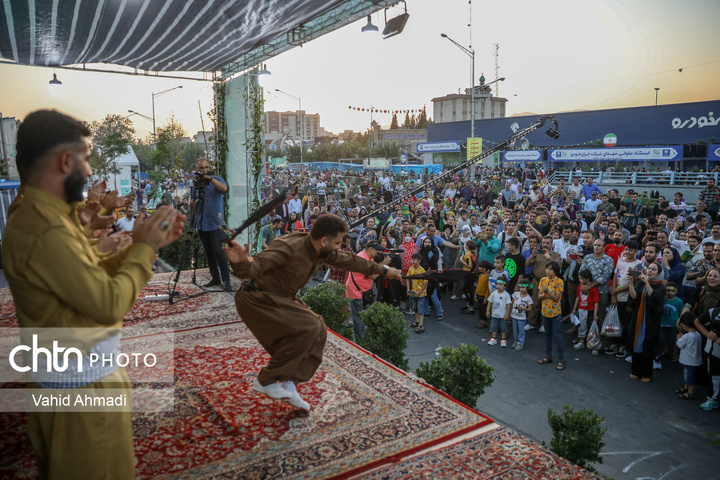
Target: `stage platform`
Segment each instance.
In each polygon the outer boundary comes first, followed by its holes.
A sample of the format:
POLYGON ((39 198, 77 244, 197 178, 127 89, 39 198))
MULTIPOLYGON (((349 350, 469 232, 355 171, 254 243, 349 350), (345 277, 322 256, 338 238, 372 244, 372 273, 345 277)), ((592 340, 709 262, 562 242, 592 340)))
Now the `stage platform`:
MULTIPOLYGON (((123 337, 144 335, 144 326, 175 331, 174 409, 166 413, 137 413, 133 414, 137 479, 304 479, 339 478, 396 479, 401 478, 444 479, 596 479, 595 475, 573 465, 523 437, 383 361, 341 337, 330 332, 322 365, 312 381, 299 386, 300 395, 314 407, 309 414, 254 392, 251 387, 257 372, 269 358, 235 311, 233 295, 217 291, 170 305, 166 302, 140 300, 126 318, 123 337)), ((26 414, 0 413, 1 446, 0 479, 36 478, 32 449, 25 431, 26 414)), ((17 326, 9 289, 0 289, 0 328, 17 326)), ((171 274, 155 275, 140 296, 166 294, 171 274)), ((200 292, 185 272, 178 287, 182 296, 200 292)), ((207 271, 201 271, 197 283, 207 282, 207 271)))

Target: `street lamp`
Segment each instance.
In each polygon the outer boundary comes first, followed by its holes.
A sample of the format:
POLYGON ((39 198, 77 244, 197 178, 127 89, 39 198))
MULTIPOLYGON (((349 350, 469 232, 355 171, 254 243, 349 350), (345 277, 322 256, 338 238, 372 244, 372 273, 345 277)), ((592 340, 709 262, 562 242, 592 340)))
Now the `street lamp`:
POLYGON ((152 92, 152 114, 153 128, 153 132, 154 146, 156 146, 156 133, 155 110, 155 99, 156 97, 164 94, 176 89, 182 88, 184 86, 180 85, 167 90, 162 91, 157 93, 152 92))
POLYGON ((472 65, 471 82, 471 138, 474 138, 475 126, 474 127, 475 113, 475 89, 474 85, 475 69, 475 55, 474 51, 464 47, 443 33, 441 33, 441 37, 445 38, 451 42, 463 51, 467 55, 471 58, 472 65))
POLYGON ((301 142, 300 147, 301 148, 300 153, 300 163, 303 163, 303 159, 304 131, 304 119, 302 116, 301 98, 290 94, 286 92, 276 88, 275 91, 289 96, 298 100, 298 117, 300 120, 300 138, 301 142))
MULTIPOLYGON (((502 77, 494 80, 488 83, 484 83, 484 75, 481 74, 479 87, 482 91, 483 90, 487 87, 496 83, 500 81, 504 81, 506 77, 502 77)), ((484 117, 484 110, 485 102, 484 104, 485 97, 483 97, 483 100, 481 112, 481 119, 485 118, 484 117)))
POLYGON ((658 92, 660 88, 658 87, 653 88, 655 89, 656 93, 656 107, 658 104, 658 92))

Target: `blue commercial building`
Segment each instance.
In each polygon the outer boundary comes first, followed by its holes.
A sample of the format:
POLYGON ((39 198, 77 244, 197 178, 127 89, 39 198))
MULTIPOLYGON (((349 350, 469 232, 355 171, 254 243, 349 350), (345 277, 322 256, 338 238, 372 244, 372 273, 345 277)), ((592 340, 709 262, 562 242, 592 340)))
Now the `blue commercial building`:
MULTIPOLYGON (((545 135, 546 128, 541 128, 527 136, 527 140, 536 152, 523 155, 510 155, 509 159, 532 161, 542 160, 557 168, 569 167, 587 162, 603 165, 630 162, 636 166, 650 166, 655 167, 676 166, 705 168, 705 162, 720 161, 720 156, 715 153, 720 142, 720 100, 700 102, 577 112, 558 113, 554 115, 559 124, 560 138, 553 139, 545 135), (603 140, 611 134, 616 137, 615 147, 605 147, 603 140), (684 165, 676 162, 687 161, 684 165)), ((475 120, 475 136, 483 138, 483 150, 487 151, 492 146, 507 139, 512 133, 511 125, 517 123, 520 129, 525 128, 541 116, 529 115, 475 120)), ((461 122, 437 123, 428 125, 428 142, 442 142, 461 141, 464 145, 471 132, 470 120, 461 122)))

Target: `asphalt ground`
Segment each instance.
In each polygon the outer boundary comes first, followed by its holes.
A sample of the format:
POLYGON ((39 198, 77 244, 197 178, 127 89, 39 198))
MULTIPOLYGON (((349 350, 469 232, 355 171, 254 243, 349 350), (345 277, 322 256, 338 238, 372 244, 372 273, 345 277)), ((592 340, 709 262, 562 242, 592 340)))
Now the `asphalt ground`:
MULTIPOLYGON (((663 369, 654 371, 652 382, 646 383, 630 379, 630 365, 623 360, 601 352, 595 357, 588 349, 574 351, 572 341, 575 335, 564 333, 571 325, 563 323, 566 369, 558 372, 555 364, 538 365, 537 361, 545 354, 545 336, 536 329, 526 332, 525 350, 519 351, 487 345, 490 334, 488 329, 481 330, 474 327, 478 317, 459 313, 464 301, 451 301, 449 294, 443 294, 444 321, 437 321, 433 312, 425 322, 425 332, 419 335, 412 331, 405 351, 413 372, 421 362, 430 362, 435 356, 435 349, 440 346, 456 347, 464 343, 478 345, 482 359, 495 368, 495 382, 478 401, 476 409, 501 424, 510 427, 535 441, 549 443, 552 435, 547 419, 548 408, 559 413, 564 405, 591 409, 603 418, 607 431, 603 439, 606 444, 602 451, 603 463, 594 465, 601 476, 618 480, 657 480, 720 479, 720 446, 712 445, 713 440, 720 441, 720 410, 705 411, 699 408, 707 392, 704 387, 696 387, 696 400, 679 399, 675 391, 684 385, 682 365, 663 360, 663 369)), ((414 321, 414 315, 404 315, 408 324, 414 321)), ((508 346, 513 341, 509 333, 508 346)))

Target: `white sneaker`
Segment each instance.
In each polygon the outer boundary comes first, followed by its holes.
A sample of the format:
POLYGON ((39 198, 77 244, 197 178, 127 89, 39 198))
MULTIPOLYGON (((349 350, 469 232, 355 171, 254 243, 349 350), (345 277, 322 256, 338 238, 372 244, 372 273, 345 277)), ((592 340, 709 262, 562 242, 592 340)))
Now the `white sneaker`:
POLYGON ((544 325, 543 327, 542 325, 539 329, 539 333, 545 333, 544 325))
POLYGON ((507 348, 507 341, 505 340, 501 340, 501 348, 507 348))
POLYGON ((291 397, 291 393, 283 388, 279 383, 275 383, 265 386, 261 385, 256 376, 254 381, 253 388, 254 390, 267 396, 274 399, 288 399, 291 397))
POLYGON ((629 355, 625 358, 625 362, 628 363, 630 363, 631 365, 632 361, 632 357, 633 356, 629 355))
POLYGON ((654 360, 653 363, 653 369, 656 370, 662 370, 662 365, 659 360, 654 360))
POLYGON ((460 300, 461 298, 461 297, 454 295, 452 295, 450 299, 454 301, 456 300, 460 300))
POLYGON ((307 412, 311 410, 310 404, 304 401, 299 395, 296 390, 291 396, 287 401, 289 403, 296 408, 301 409, 307 412))
POLYGON ((498 342, 497 341, 495 338, 491 338, 486 345, 491 346, 497 345, 498 342))
POLYGON ((583 341, 579 341, 579 342, 575 344, 573 348, 577 350, 580 350, 585 348, 585 344, 583 341))
POLYGON ((599 354, 599 350, 592 350, 592 355, 597 355, 599 354))
POLYGON ((524 328, 525 331, 529 331, 534 329, 534 326, 529 324, 527 324, 524 328))

